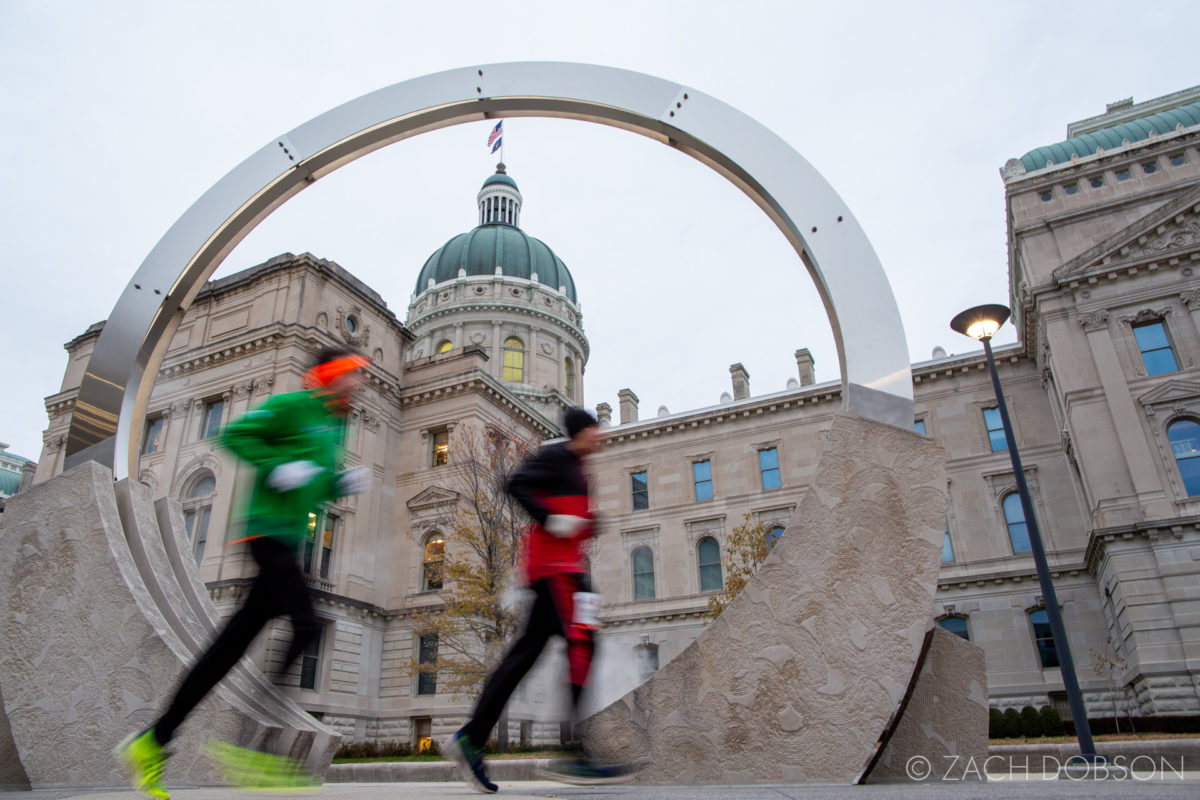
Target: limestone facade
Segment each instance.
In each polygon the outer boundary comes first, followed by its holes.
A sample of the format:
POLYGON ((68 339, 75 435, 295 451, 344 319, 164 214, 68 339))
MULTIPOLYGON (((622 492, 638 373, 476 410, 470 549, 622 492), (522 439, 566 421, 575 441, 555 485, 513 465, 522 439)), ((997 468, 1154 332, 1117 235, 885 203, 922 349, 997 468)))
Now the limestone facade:
MULTIPOLYGON (((423 583, 425 544, 444 527, 457 430, 490 423, 513 425, 532 437, 555 437, 558 409, 583 399, 583 373, 589 351, 577 301, 532 275, 461 275, 425 286, 409 300, 407 323, 397 319, 377 293, 332 262, 289 254, 212 283, 190 308, 163 365, 151 401, 148 431, 160 444, 142 457, 141 479, 159 496, 178 497, 196 526, 209 508, 201 572, 220 610, 232 610, 252 568, 240 548, 219 548, 245 482, 243 470, 204 436, 213 413, 224 423, 269 393, 296 390, 309 352, 330 340, 355 344, 374 359, 370 382, 347 427, 347 464, 371 466, 377 482, 372 493, 340 502, 317 522, 331 531, 328 549, 315 540, 310 568, 328 626, 320 647, 289 677, 291 695, 329 724, 358 739, 400 739, 448 733, 469 709, 467 698, 420 693, 412 667, 420 648, 412 611, 439 600, 423 583), (518 335, 529 371, 518 381, 505 381, 503 342, 518 335), (568 392, 565 358, 578 370, 568 392)), ((1200 125, 1030 171, 1014 159, 1004 169, 1012 304, 1020 341, 995 353, 1085 696, 1092 715, 1110 716, 1114 704, 1137 715, 1200 714, 1200 502, 1184 481, 1194 449, 1182 423, 1200 420, 1200 125), (1176 368, 1158 372, 1146 364, 1162 364, 1157 335, 1164 335, 1176 368), (1101 658, 1118 665, 1097 675, 1101 658)), ((754 394, 746 368, 731 367, 731 393, 715 406, 639 420, 637 394, 622 390, 606 448, 592 459, 594 498, 604 518, 592 555, 595 584, 606 599, 595 704, 621 697, 684 650, 703 628, 701 614, 715 585, 711 554, 745 517, 787 525, 809 488, 822 438, 840 407, 839 386, 813 383, 813 355, 797 351, 798 380, 783 391, 754 394)), ((981 351, 913 364, 916 424, 946 452, 946 540, 931 617, 968 635, 986 654, 989 703, 994 707, 1055 704, 1065 713, 1061 676, 1040 627, 1041 593, 1010 499, 1016 487, 1007 451, 994 449, 994 396, 981 351)), ((47 398, 48 425, 36 479, 44 480, 62 470, 62 443, 79 379, 99 330, 95 326, 67 345, 69 360, 61 391, 47 398)), ((553 656, 518 691, 509 735, 538 741, 558 738, 553 656)), ((284 632, 277 626, 264 635, 256 657, 271 659, 284 632)))

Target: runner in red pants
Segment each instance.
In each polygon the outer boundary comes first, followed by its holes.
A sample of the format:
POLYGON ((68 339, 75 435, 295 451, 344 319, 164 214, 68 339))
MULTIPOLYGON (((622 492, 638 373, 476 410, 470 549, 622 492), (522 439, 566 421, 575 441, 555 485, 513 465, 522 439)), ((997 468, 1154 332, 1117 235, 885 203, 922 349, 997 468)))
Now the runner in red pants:
MULTIPOLYGON (((526 576, 536 597, 522 633, 487 680, 470 720, 446 742, 446 754, 455 759, 475 787, 490 794, 499 788, 489 780, 481 751, 508 700, 553 635, 566 638, 573 721, 579 721, 580 702, 587 680, 594 650, 595 604, 584 559, 583 544, 594 534, 583 458, 596 451, 601 441, 596 419, 583 408, 570 408, 563 417, 568 440, 545 446, 511 478, 508 489, 533 518, 524 538, 526 576)), ((596 765, 581 755, 555 767, 550 776, 570 783, 595 784, 623 780, 629 770, 596 765)))

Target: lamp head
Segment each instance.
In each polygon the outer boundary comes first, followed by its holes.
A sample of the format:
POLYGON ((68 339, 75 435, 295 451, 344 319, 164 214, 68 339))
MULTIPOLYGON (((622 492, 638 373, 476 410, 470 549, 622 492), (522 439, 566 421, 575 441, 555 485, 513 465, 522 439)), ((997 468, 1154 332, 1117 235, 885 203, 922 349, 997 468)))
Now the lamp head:
POLYGON ((980 340, 990 339, 1010 316, 1010 311, 1008 307, 997 304, 989 304, 975 307, 964 311, 955 316, 950 323, 950 328, 959 333, 980 340))

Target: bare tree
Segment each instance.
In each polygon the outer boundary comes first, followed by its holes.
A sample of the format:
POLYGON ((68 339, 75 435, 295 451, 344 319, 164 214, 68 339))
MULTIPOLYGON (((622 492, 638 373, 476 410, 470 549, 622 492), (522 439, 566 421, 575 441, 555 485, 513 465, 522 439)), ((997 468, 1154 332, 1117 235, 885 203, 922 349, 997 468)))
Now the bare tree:
MULTIPOLYGON (((519 622, 519 612, 509 600, 523 532, 529 520, 523 508, 506 491, 510 477, 541 443, 512 425, 476 426, 465 424, 454 429, 449 457, 451 476, 444 486, 458 494, 458 502, 450 516, 442 572, 442 604, 422 613, 416 622, 418 632, 437 636, 437 657, 424 663, 414 658, 413 667, 417 672, 434 673, 449 692, 476 698, 488 673, 500 660, 506 642, 512 637, 519 622)), ((507 748, 507 713, 498 725, 498 743, 501 750, 507 748)))
POLYGON ((722 552, 723 587, 721 592, 709 597, 708 608, 703 618, 708 621, 715 620, 742 590, 769 553, 774 543, 770 533, 778 524, 767 521, 755 522, 746 514, 741 525, 735 527, 727 538, 722 552))

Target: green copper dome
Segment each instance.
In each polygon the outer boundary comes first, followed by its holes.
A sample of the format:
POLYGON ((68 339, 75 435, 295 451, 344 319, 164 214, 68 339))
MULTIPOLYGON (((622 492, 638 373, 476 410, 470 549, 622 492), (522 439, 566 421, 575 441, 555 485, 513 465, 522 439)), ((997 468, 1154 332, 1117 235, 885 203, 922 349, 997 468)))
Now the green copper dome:
POLYGON ((416 283, 416 294, 426 291, 430 280, 437 284, 457 279, 460 270, 465 270, 466 276, 492 276, 499 266, 505 276, 529 279, 536 273, 538 282, 555 289, 563 287, 566 295, 573 303, 577 302, 574 281, 563 261, 544 243, 513 226, 502 223, 489 223, 454 237, 430 256, 421 270, 416 283))
POLYGON ((1092 155, 1100 148, 1110 150, 1121 146, 1125 141, 1134 142, 1145 140, 1153 133, 1157 135, 1174 131, 1180 124, 1185 128, 1200 124, 1200 103, 1192 103, 1083 135, 1058 143, 1037 148, 1023 155, 1020 159, 1028 172, 1042 169, 1051 163, 1056 164, 1069 163, 1073 154, 1082 157, 1092 155))
POLYGON ((477 198, 480 225, 471 231, 455 236, 430 256, 419 273, 414 293, 420 294, 432 286, 454 280, 462 273, 469 277, 494 276, 498 270, 505 276, 530 280, 536 274, 538 282, 557 290, 561 288, 572 303, 577 303, 574 281, 566 266, 545 243, 524 233, 518 225, 522 198, 514 180, 506 174, 504 164, 497 164, 497 172, 484 181, 477 198))

